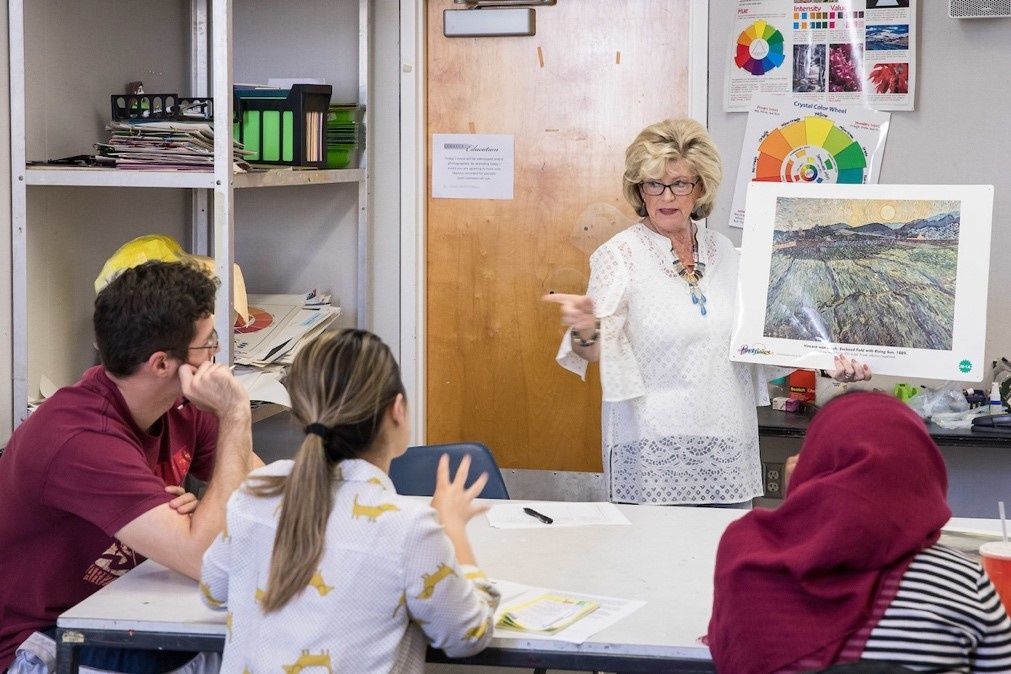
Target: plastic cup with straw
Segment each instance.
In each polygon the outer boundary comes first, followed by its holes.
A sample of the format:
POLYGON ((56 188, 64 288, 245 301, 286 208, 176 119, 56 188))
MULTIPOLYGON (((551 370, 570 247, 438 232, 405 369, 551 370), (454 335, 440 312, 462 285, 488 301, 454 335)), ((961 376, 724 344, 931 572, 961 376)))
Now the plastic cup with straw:
POLYGON ((998 505, 999 515, 1001 523, 1002 537, 1003 543, 1006 545, 1008 542, 1008 538, 1006 522, 1004 502, 999 500, 998 505))
POLYGON ((1008 541, 1004 502, 999 500, 998 507, 1001 525, 1002 541, 993 541, 985 543, 980 546, 980 554, 984 568, 1000 597, 1006 611, 1011 612, 1011 545, 1008 541))

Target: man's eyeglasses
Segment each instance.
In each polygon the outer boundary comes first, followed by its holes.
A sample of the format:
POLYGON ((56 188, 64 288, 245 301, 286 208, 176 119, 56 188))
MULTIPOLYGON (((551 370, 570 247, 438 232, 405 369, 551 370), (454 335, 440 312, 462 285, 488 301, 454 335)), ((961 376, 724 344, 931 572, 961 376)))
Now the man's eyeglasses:
POLYGON ((686 196, 692 193, 699 182, 698 180, 694 182, 682 180, 678 180, 670 184, 666 184, 656 181, 651 181, 642 183, 642 189, 645 194, 651 196, 661 196, 665 189, 670 189, 673 196, 686 196))
POLYGON ((186 347, 190 350, 201 350, 208 349, 216 351, 220 346, 217 332, 216 331, 212 333, 211 339, 214 340, 208 344, 200 346, 194 346, 186 347))

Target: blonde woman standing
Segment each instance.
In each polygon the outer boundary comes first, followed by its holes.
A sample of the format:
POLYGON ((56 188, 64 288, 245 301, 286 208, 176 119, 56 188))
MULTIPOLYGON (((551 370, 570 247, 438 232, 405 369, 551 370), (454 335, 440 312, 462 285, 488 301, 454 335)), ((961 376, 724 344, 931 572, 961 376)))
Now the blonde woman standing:
POLYGON ((324 333, 298 352, 287 381, 294 416, 307 434, 294 461, 278 461, 255 472, 228 505, 227 528, 205 555, 202 582, 205 603, 230 611, 222 672, 296 670, 311 666, 338 672, 422 672, 428 643, 456 658, 482 651, 491 638, 498 594, 478 568, 465 531, 468 520, 485 509, 472 502, 487 481, 484 474, 469 488, 464 487, 470 462, 465 457, 455 477, 450 475, 447 456, 439 463, 436 492, 430 504, 398 495, 387 474, 391 460, 406 451, 410 433, 405 394, 397 364, 387 346, 376 336, 361 329, 324 333))
MULTIPOLYGON (((590 280, 586 295, 548 294, 542 299, 560 304, 563 323, 569 327, 556 357, 561 365, 585 378, 587 363, 599 361, 603 396, 603 465, 611 501, 621 503, 750 507, 752 498, 763 494, 756 406, 768 404, 767 381, 780 374, 765 375, 762 368, 729 360, 729 349, 736 306, 739 254, 727 237, 697 224, 711 214, 722 177, 720 154, 705 127, 691 119, 668 119, 643 129, 626 150, 622 195, 642 219, 601 245, 590 258, 590 280)), ((870 368, 837 355, 835 377, 847 382, 870 378, 870 368)))

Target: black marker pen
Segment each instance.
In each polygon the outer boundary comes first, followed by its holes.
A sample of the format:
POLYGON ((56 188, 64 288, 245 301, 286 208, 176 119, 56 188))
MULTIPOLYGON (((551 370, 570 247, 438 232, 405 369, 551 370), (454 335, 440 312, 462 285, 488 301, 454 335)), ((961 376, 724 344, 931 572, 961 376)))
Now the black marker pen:
POLYGON ((548 524, 553 524, 553 519, 533 509, 528 507, 524 507, 523 512, 528 515, 537 519, 543 523, 548 524))

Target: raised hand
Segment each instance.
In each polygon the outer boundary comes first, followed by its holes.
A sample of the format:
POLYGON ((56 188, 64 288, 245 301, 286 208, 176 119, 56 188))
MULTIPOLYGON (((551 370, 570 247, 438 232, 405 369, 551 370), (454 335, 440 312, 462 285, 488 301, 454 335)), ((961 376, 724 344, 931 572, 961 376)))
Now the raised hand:
POLYGON ((481 493, 488 478, 487 473, 482 473, 469 488, 465 487, 471 461, 470 456, 464 456, 454 477, 450 477, 449 456, 444 453, 440 458, 437 470, 437 483, 431 504, 438 513, 445 532, 453 544, 458 561, 462 564, 475 564, 476 560, 466 534, 466 526, 471 518, 489 509, 488 505, 474 503, 474 499, 481 493))
POLYGON ((437 470, 437 484, 432 500, 432 506, 439 512, 441 521, 445 527, 465 527, 471 518, 487 510, 489 506, 482 504, 475 504, 474 500, 481 493, 488 479, 487 473, 482 473, 469 488, 465 486, 469 471, 471 457, 464 455, 454 477, 450 477, 449 460, 448 454, 442 454, 437 470))

